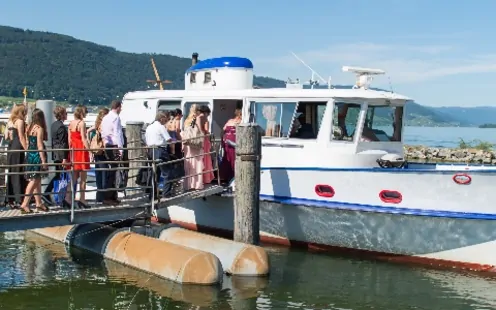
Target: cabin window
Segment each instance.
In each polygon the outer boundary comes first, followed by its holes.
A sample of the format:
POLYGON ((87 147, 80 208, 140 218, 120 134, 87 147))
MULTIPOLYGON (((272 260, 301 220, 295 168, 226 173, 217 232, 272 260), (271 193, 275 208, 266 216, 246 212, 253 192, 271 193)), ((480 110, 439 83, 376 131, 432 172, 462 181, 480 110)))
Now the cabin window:
POLYGON ((361 105, 359 104, 346 103, 336 102, 334 107, 332 133, 332 140, 345 141, 349 142, 353 142, 359 116, 361 108, 361 105))
POLYGON ((309 139, 316 139, 318 133, 320 129, 324 113, 326 108, 327 102, 299 102, 298 106, 293 123, 292 129, 290 137, 292 138, 309 139))
POLYGON ((210 83, 211 81, 211 72, 205 72, 204 79, 204 84, 210 83))
POLYGON ((368 106, 367 112, 361 139, 359 141, 368 142, 401 141, 403 107, 393 107, 389 106, 368 106))
POLYGON ((297 102, 252 102, 253 110, 253 119, 262 129, 262 135, 268 137, 287 137, 289 136, 293 118, 296 112, 297 102))
POLYGON ((190 83, 196 83, 196 73, 192 72, 190 74, 190 83))
POLYGON ((157 109, 159 112, 164 111, 172 111, 178 108, 180 108, 181 104, 181 101, 179 100, 159 100, 158 102, 157 109))

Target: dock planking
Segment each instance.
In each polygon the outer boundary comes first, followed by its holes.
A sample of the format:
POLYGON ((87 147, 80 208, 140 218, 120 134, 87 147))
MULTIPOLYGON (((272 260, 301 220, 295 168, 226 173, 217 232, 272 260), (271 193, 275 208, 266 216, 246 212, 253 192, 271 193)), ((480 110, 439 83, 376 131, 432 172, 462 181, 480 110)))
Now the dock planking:
MULTIPOLYGON (((128 197, 119 197, 121 203, 118 205, 109 205, 95 204, 95 201, 88 199, 88 203, 91 207, 87 209, 74 208, 74 221, 71 222, 71 210, 62 208, 57 206, 51 206, 49 212, 34 211, 34 213, 28 214, 22 214, 20 210, 6 207, 0 208, 0 232, 24 230, 73 224, 105 222, 112 221, 119 221, 141 216, 145 215, 145 209, 151 203, 148 199, 146 194, 138 194, 128 197)), ((203 190, 194 190, 180 193, 168 198, 163 198, 155 201, 155 208, 160 209, 165 208, 171 205, 183 203, 187 201, 219 194, 223 192, 224 188, 218 185, 206 185, 203 190)))

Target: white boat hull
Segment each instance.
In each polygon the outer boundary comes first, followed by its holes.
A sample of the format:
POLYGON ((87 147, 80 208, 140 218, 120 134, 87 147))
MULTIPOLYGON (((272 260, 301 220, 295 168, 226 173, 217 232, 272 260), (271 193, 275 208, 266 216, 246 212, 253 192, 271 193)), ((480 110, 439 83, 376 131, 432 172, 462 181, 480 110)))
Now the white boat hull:
MULTIPOLYGON (((287 245, 301 245, 320 250, 329 250, 350 249, 366 251, 373 256, 406 262, 417 262, 489 271, 496 268, 496 221, 404 215, 310 207, 301 205, 290 205, 262 201, 260 209, 260 232, 262 241, 269 243, 287 245)), ((203 201, 194 201, 181 205, 171 206, 158 212, 159 221, 176 223, 190 229, 201 230, 220 234, 233 231, 234 216, 232 198, 210 197, 203 201)))
MULTIPOLYGON (((471 184, 461 185, 453 181, 454 171, 406 172, 391 172, 325 171, 280 170, 276 169, 262 172, 262 182, 260 214, 261 240, 272 243, 290 245, 299 244, 322 250, 351 249, 364 251, 375 256, 394 260, 452 266, 480 270, 496 270, 496 217, 493 206, 486 202, 493 201, 490 180, 494 178, 490 172, 471 172, 471 184), (392 204, 381 201, 378 193, 385 189, 401 192, 403 201, 392 204), (320 197, 314 193, 315 184, 329 184, 331 179, 335 195, 329 198, 320 197)), ((158 212, 158 220, 175 222, 193 229, 206 229, 214 232, 233 231, 233 199, 216 196, 169 207, 158 212)))

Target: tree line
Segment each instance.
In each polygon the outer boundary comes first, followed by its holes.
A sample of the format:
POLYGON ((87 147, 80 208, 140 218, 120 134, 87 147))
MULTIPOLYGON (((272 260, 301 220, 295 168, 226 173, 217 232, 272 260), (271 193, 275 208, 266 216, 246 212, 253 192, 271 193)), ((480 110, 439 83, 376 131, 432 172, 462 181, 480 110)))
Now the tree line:
MULTIPOLYGON (((145 80, 156 80, 149 58, 153 57, 162 79, 167 79, 173 81, 165 88, 178 89, 184 89, 184 74, 186 69, 191 66, 191 60, 187 58, 161 54, 131 53, 118 51, 114 48, 76 39, 65 35, 0 26, 0 96, 15 97, 23 97, 22 91, 24 87, 28 87, 29 97, 35 99, 52 99, 74 103, 83 103, 91 105, 107 104, 109 100, 122 96, 129 91, 155 88, 153 84, 147 84, 145 80)), ((254 84, 262 88, 275 87, 283 87, 285 82, 267 77, 255 77, 254 84)))

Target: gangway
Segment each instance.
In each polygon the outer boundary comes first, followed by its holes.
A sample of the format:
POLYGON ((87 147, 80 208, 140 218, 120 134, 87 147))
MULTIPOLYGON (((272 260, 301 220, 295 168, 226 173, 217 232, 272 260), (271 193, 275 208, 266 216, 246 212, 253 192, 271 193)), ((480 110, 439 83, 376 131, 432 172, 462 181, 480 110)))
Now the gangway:
MULTIPOLYGON (((0 232, 25 230, 73 224, 107 222, 124 220, 144 217, 147 214, 145 208, 150 206, 150 201, 144 194, 142 198, 127 198, 120 199, 121 203, 113 206, 107 205, 93 205, 92 201, 88 200, 91 207, 87 209, 75 209, 73 221, 71 221, 71 210, 55 206, 50 207, 50 211, 46 212, 38 212, 30 214, 21 214, 20 209, 11 209, 7 207, 0 208, 0 232)), ((158 209, 166 208, 171 205, 179 204, 188 201, 218 194, 225 189, 219 185, 206 185, 204 189, 186 192, 169 198, 164 198, 159 201, 155 200, 155 208, 158 209)))
MULTIPOLYGON (((118 162, 126 165, 129 172, 129 182, 125 190, 133 193, 126 195, 119 193, 120 204, 116 205, 107 205, 97 204, 91 196, 95 197, 96 188, 87 187, 86 192, 92 193, 87 201, 90 207, 85 209, 75 207, 74 195, 72 195, 71 208, 65 209, 59 206, 49 206, 49 212, 40 211, 33 213, 23 214, 20 209, 12 209, 7 206, 0 207, 0 232, 24 230, 74 224, 122 221, 126 220, 150 217, 153 211, 177 204, 214 195, 221 194, 224 190, 219 181, 215 184, 205 185, 204 189, 198 190, 172 192, 171 197, 151 201, 145 190, 155 187, 155 183, 148 186, 140 186, 136 184, 137 171, 142 168, 147 168, 155 175, 158 166, 171 165, 185 160, 185 158, 164 162, 154 159, 147 159, 144 154, 151 148, 142 147, 124 148, 125 151, 141 152, 142 156, 129 156, 130 160, 126 161, 122 160, 118 162)), ((0 178, 10 174, 2 171, 10 166, 0 164, 0 178)), ((99 168, 93 170, 118 170, 124 168, 120 167, 111 168, 99 168)), ((192 176, 186 175, 169 182, 176 182, 192 176)), ((206 154, 211 154, 212 158, 217 159, 216 150, 206 154)), ((213 172, 218 171, 218 165, 214 164, 213 172)), ((59 148, 46 151, 59 151, 59 148)), ((10 152, 3 149, 2 153, 10 152)), ((155 182, 155 177, 150 178, 155 182)), ((0 197, 3 201, 5 197, 0 197)))

